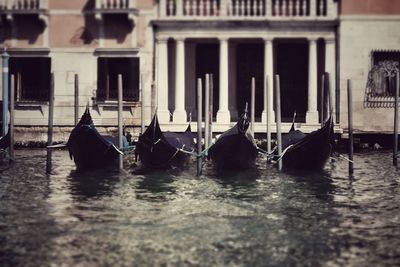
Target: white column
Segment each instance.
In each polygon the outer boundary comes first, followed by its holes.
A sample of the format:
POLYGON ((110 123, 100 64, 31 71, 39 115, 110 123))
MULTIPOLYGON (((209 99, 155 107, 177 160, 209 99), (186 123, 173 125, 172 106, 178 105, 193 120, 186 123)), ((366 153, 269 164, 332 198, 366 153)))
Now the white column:
POLYGON ((336 90, 336 68, 335 47, 335 39, 325 39, 325 71, 329 73, 330 85, 330 93, 332 104, 333 110, 333 114, 335 114, 336 94, 335 96, 336 90))
POLYGON ((228 38, 224 38, 220 40, 220 75, 219 80, 220 78, 219 85, 219 109, 217 113, 217 123, 230 123, 230 113, 228 109, 228 65, 229 67, 228 60, 228 38))
POLYGON ((157 112, 160 123, 168 123, 170 120, 170 113, 168 109, 168 38, 157 39, 157 85, 156 89, 157 101, 156 105, 158 109, 157 112))
POLYGON ((175 109, 173 115, 173 123, 186 123, 185 98, 185 43, 183 38, 177 38, 176 41, 176 60, 175 83, 175 109))
POLYGON ((317 99, 317 43, 316 39, 309 39, 309 63, 308 86, 308 110, 306 114, 306 123, 315 124, 319 123, 318 122, 317 99))
MULTIPOLYGON (((264 86, 266 86, 265 83, 265 77, 267 76, 268 80, 267 82, 269 87, 270 87, 268 99, 270 110, 268 110, 268 115, 270 115, 270 121, 273 122, 275 121, 275 113, 273 107, 273 91, 274 93, 273 86, 274 73, 273 70, 273 39, 271 38, 265 38, 264 41, 264 77, 263 82, 264 80, 264 86)), ((262 113, 262 123, 266 122, 267 111, 266 109, 267 103, 264 103, 264 109, 262 113)))

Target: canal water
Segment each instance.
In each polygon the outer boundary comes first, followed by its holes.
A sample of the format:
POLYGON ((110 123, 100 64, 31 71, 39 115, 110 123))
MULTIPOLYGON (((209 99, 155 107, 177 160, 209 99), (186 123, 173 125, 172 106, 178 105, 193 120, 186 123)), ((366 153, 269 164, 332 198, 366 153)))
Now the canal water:
POLYGON ((195 175, 195 165, 184 173, 177 170, 140 175, 103 171, 79 174, 74 171, 75 167, 66 151, 56 151, 53 156, 53 174, 45 175, 45 150, 16 150, 16 163, 8 169, 2 166, 0 184, 0 266, 400 266, 400 171, 391 166, 391 152, 374 151, 355 155, 355 174, 351 180, 347 174, 347 161, 341 160, 328 164, 322 173, 280 174, 261 157, 257 162, 257 170, 220 175, 207 166, 199 179, 195 175))

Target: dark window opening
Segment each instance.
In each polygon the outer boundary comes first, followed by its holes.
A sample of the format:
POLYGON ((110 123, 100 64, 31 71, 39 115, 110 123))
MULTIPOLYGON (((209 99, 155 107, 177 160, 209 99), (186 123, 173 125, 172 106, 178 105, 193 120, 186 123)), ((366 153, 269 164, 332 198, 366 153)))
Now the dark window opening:
POLYGON ((10 74, 10 79, 13 74, 16 80, 16 91, 15 96, 17 101, 48 101, 49 99, 50 84, 51 64, 51 59, 47 57, 11 57, 9 62, 10 74))
POLYGON ((123 98, 124 101, 138 101, 139 97, 139 58, 113 58, 100 57, 98 60, 98 81, 97 100, 103 101, 110 100, 118 100, 118 75, 122 74, 123 98))
POLYGON ((373 66, 369 73, 368 77, 367 88, 367 92, 370 96, 381 97, 390 97, 394 96, 396 87, 396 74, 399 70, 400 58, 400 52, 372 52, 373 66))

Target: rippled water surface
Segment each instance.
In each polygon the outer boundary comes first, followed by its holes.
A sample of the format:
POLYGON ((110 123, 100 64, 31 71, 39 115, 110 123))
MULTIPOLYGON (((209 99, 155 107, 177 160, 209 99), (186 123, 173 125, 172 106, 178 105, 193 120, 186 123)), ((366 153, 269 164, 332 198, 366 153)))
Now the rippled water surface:
POLYGON ((243 266, 400 266, 400 171, 391 166, 391 154, 387 152, 364 153, 355 155, 355 176, 350 180, 347 174, 347 162, 342 160, 328 164, 322 173, 283 174, 278 172, 260 157, 257 169, 240 173, 219 175, 207 166, 200 178, 195 177, 195 167, 183 172, 174 170, 143 175, 102 171, 80 174, 75 173, 75 168, 66 151, 57 151, 53 156, 53 174, 45 175, 45 150, 16 150, 16 164, 6 170, 2 165, 0 184, 0 266, 185 266, 189 265, 210 266, 232 265, 243 266))

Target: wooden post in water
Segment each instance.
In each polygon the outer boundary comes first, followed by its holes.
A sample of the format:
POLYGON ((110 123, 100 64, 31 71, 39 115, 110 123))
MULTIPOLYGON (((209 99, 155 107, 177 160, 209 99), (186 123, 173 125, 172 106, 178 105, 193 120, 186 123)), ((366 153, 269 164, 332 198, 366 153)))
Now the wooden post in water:
POLYGON ((202 151, 202 82, 201 78, 198 78, 197 83, 197 109, 198 107, 197 116, 197 155, 198 153, 197 160, 197 176, 200 176, 201 174, 202 163, 202 159, 200 155, 202 151))
POLYGON ((213 74, 210 74, 210 102, 209 107, 209 135, 208 139, 209 141, 209 145, 212 145, 212 131, 213 113, 213 91, 214 93, 213 86, 213 74))
POLYGON ((10 141, 9 152, 10 160, 13 160, 14 158, 14 123, 15 115, 14 110, 15 104, 14 106, 15 98, 15 78, 17 78, 13 75, 11 75, 10 94, 10 126, 9 130, 10 134, 10 141))
POLYGON ((158 103, 157 96, 158 98, 157 93, 157 89, 155 84, 153 83, 152 82, 151 91, 151 118, 153 117, 157 109, 158 103))
POLYGON ((400 88, 399 90, 400 84, 399 85, 400 81, 399 75, 400 77, 399 71, 397 71, 396 76, 396 82, 395 99, 394 104, 395 102, 394 111, 394 140, 393 159, 393 165, 397 167, 398 165, 398 144, 399 126, 399 116, 398 112, 399 108, 399 94, 400 88))
POLYGON ((252 77, 251 82, 251 131, 254 137, 255 133, 254 134, 255 126, 255 77, 252 77))
MULTIPOLYGON (((279 75, 275 75, 275 92, 276 112, 276 125, 277 137, 277 141, 278 155, 281 156, 282 152, 282 144, 281 125, 281 110, 280 91, 280 79, 279 75)), ((278 170, 281 171, 282 169, 282 160, 281 158, 278 162, 278 170)))
MULTIPOLYGON (((123 90, 122 75, 118 73, 118 148, 121 149, 123 148, 123 90)), ((123 155, 119 154, 119 169, 122 170, 123 168, 123 155)))
POLYGON ((51 73, 50 80, 49 104, 48 125, 48 130, 47 153, 46 168, 46 172, 47 174, 51 173, 52 165, 52 149, 48 147, 51 146, 53 142, 53 129, 54 109, 54 73, 51 73))
POLYGON ((348 124, 349 144, 349 175, 353 174, 354 170, 353 163, 354 143, 353 138, 353 119, 352 100, 352 94, 351 81, 349 78, 347 81, 347 87, 348 107, 348 124))
POLYGON ((206 73, 205 78, 205 120, 205 132, 204 136, 205 148, 206 150, 209 146, 209 112, 210 88, 210 75, 206 73))
POLYGON ((266 124, 267 130, 267 151, 269 155, 271 152, 271 114, 274 108, 269 105, 269 100, 270 90, 272 90, 272 88, 268 83, 268 75, 266 75, 265 78, 264 96, 265 100, 264 100, 266 107, 266 112, 267 112, 266 116, 266 120, 267 126, 266 124))
POLYGON ((8 130, 8 97, 9 79, 8 81, 9 75, 9 56, 5 49, 4 48, 4 52, 2 55, 2 105, 3 103, 2 110, 2 132, 1 136, 5 136, 7 134, 8 130))
POLYGON ((74 121, 75 125, 77 125, 79 121, 79 81, 78 74, 75 74, 74 79, 74 121))
POLYGON ((140 94, 141 112, 141 134, 143 134, 145 130, 145 113, 144 90, 144 80, 143 75, 141 75, 140 90, 139 94, 140 94))
POLYGON ((325 76, 323 73, 321 81, 320 102, 320 114, 321 128, 323 127, 325 118, 325 112, 324 114, 325 108, 325 76))

